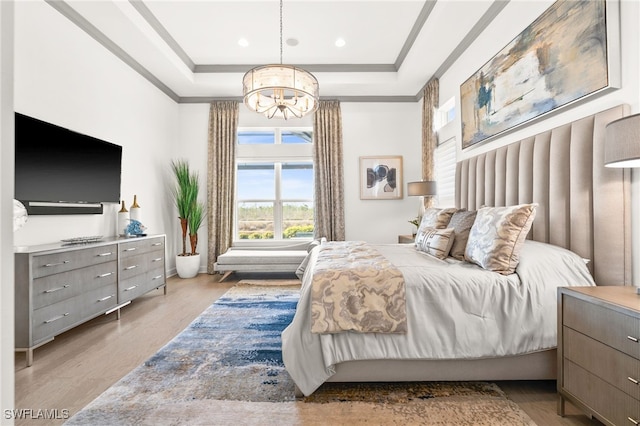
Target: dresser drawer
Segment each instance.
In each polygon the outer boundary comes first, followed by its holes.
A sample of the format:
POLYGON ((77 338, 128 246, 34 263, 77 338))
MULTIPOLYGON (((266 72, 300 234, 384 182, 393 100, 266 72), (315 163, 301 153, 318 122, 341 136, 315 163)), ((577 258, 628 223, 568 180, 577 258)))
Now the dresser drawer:
POLYGON ((35 309, 67 299, 83 292, 88 291, 109 284, 114 284, 117 280, 117 261, 107 262, 73 271, 70 271, 44 277, 34 279, 33 284, 33 308, 35 309))
POLYGON ((37 278, 50 275, 81 268, 99 263, 109 262, 117 259, 117 245, 109 245, 91 248, 87 248, 80 250, 72 250, 63 252, 40 255, 33 256, 32 274, 33 278, 37 278))
POLYGON ((54 336, 76 324, 85 320, 90 316, 98 314, 116 306, 116 284, 113 283, 90 291, 42 308, 34 311, 33 316, 33 339, 34 345, 41 341, 54 336))
POLYGON ((143 274, 151 268, 158 267, 164 259, 164 251, 156 251, 158 250, 126 257, 120 261, 120 279, 124 280, 143 274))
POLYGON ((160 251, 164 257, 164 237, 153 238, 134 240, 120 244, 120 258, 125 259, 129 257, 153 251, 160 251))
POLYGON ((121 304, 137 297, 165 284, 164 267, 150 270, 142 274, 120 282, 118 294, 118 303, 121 304))
POLYGON ((632 357, 588 337, 564 326, 563 339, 564 357, 619 389, 636 399, 640 401, 640 361, 632 357))
POLYGON ((635 318, 607 308, 572 297, 565 296, 562 300, 563 318, 563 325, 590 336, 594 339, 623 352, 635 358, 640 360, 640 318, 635 318))
POLYGON ((564 388, 580 401, 587 406, 602 418, 605 418, 613 424, 622 426, 626 425, 633 426, 635 422, 640 422, 640 401, 628 395, 580 367, 570 361, 566 361, 564 367, 564 388))

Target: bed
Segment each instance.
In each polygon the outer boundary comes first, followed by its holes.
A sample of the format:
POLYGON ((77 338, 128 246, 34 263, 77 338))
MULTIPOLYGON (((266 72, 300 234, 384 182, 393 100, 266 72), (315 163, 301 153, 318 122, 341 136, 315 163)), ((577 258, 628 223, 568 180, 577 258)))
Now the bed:
POLYGON ((307 259, 299 305, 292 323, 283 333, 283 361, 302 395, 309 395, 325 381, 395 381, 556 379, 556 292, 558 286, 579 285, 631 285, 630 236, 630 176, 628 170, 603 168, 604 128, 606 124, 627 114, 627 107, 621 105, 531 137, 459 162, 456 173, 456 211, 478 211, 478 215, 507 206, 535 205, 535 218, 527 230, 528 240, 521 242, 514 273, 497 273, 475 264, 451 258, 437 259, 409 245, 378 245, 373 248, 403 273, 406 296, 406 333, 312 332, 313 278, 321 267, 317 265, 322 247, 315 248, 307 259))

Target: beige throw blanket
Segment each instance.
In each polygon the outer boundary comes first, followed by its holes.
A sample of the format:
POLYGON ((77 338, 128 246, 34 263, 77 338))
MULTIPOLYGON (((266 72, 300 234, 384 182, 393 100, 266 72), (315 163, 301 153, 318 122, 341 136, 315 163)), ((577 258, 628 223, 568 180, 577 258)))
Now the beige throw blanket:
POLYGON ((330 242, 320 246, 312 280, 312 303, 311 308, 312 322, 311 333, 337 333, 347 331, 378 333, 407 333, 406 304, 404 278, 402 272, 398 269, 374 248, 363 242, 347 242, 330 242))

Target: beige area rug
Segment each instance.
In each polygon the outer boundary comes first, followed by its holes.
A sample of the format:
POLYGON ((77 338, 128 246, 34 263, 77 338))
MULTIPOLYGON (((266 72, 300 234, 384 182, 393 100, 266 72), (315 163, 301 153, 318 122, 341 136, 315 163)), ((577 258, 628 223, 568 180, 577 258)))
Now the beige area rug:
POLYGON ((197 318, 182 332, 143 364, 124 377, 69 420, 68 425, 278 425, 534 425, 533 421, 495 384, 482 382, 445 382, 366 384, 325 384, 312 395, 302 400, 295 400, 293 382, 282 364, 280 333, 290 322, 295 312, 299 291, 298 286, 237 284, 197 318))

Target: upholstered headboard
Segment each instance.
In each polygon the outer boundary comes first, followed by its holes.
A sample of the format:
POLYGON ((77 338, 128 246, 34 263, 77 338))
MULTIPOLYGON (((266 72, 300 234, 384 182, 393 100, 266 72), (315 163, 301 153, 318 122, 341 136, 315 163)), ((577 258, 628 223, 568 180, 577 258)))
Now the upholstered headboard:
POLYGON ((539 205, 529 238, 566 248, 590 260, 589 266, 597 285, 631 285, 630 173, 628 169, 604 168, 605 125, 628 114, 628 106, 620 105, 494 150, 458 162, 456 169, 456 207, 472 210, 485 206, 504 206, 535 202, 539 205))

